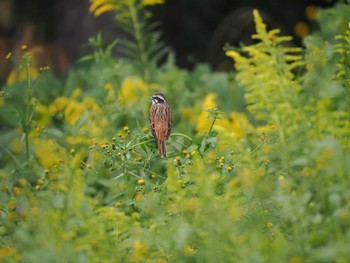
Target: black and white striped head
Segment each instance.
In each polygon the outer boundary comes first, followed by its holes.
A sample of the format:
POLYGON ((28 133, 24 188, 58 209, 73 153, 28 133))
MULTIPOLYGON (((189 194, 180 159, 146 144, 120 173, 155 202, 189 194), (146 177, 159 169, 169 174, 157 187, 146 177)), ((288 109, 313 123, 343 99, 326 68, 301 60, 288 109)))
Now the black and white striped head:
POLYGON ((167 103, 166 102, 166 100, 164 95, 160 93, 158 93, 154 94, 151 98, 152 102, 152 105, 159 104, 167 103))

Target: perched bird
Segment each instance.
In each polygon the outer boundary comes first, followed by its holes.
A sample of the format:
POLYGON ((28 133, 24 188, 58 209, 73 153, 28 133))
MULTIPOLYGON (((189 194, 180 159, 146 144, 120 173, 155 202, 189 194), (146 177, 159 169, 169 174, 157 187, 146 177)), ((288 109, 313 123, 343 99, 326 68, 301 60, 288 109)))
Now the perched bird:
POLYGON ((152 104, 150 110, 150 125, 151 131, 153 135, 156 139, 158 144, 158 151, 160 157, 166 157, 166 150, 165 141, 169 136, 171 132, 172 124, 172 117, 171 110, 168 104, 164 95, 160 93, 155 93, 151 98, 152 104))

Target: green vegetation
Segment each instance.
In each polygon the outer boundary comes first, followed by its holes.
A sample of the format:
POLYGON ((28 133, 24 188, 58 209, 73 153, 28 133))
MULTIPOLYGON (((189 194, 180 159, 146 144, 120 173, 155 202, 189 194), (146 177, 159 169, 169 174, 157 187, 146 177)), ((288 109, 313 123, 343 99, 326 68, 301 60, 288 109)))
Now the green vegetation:
POLYGON ((100 35, 88 41, 96 52, 86 57, 63 79, 58 79, 45 68, 35 69, 35 59, 27 47, 23 45, 21 58, 6 56, 19 66, 9 77, 1 92, 0 109, 1 134, 0 141, 0 258, 1 262, 288 262, 349 262, 350 255, 350 92, 350 5, 342 4, 318 12, 319 29, 305 39, 305 48, 289 47, 290 37, 280 36, 277 29, 268 31, 258 12, 254 11, 256 29, 255 44, 226 52, 233 60, 234 68, 231 73, 213 72, 208 65, 201 64, 191 71, 178 68, 174 63, 174 56, 160 40, 155 25, 148 23, 147 5, 154 1, 94 1, 91 5, 91 11, 97 15, 109 10, 117 11, 116 19, 130 35, 130 39, 106 45, 100 35), (168 158, 158 158, 156 143, 149 131, 149 97, 158 90, 166 94, 173 113, 173 131, 167 143, 168 158), (126 58, 111 57, 112 48, 123 47, 126 58), (166 63, 159 65, 160 57, 166 54, 166 63))

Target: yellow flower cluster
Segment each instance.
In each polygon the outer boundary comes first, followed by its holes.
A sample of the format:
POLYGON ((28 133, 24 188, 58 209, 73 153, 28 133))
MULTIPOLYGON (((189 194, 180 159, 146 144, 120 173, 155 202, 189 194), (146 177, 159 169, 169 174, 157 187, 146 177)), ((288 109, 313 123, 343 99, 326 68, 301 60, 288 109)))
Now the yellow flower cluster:
MULTIPOLYGON (((90 4, 89 12, 95 14, 93 15, 98 16, 106 12, 108 12, 114 10, 118 10, 120 6, 124 5, 122 4, 129 5, 133 5, 135 4, 135 0, 90 0, 91 6, 90 4)), ((166 0, 141 0, 141 5, 145 6, 149 5, 164 4, 166 0)))
POLYGON ((110 0, 90 0, 91 6, 90 4, 89 12, 94 14, 96 16, 102 15, 101 14, 115 9, 114 2, 116 1, 110 0))
POLYGON ((159 85, 154 83, 152 84, 147 84, 143 81, 140 79, 136 77, 128 77, 123 80, 122 85, 119 96, 120 103, 125 105, 128 104, 133 103, 137 103, 144 99, 149 97, 153 91, 157 90, 159 87, 159 85))
MULTIPOLYGON (((219 132, 219 136, 223 135, 231 137, 240 138, 244 137, 246 133, 252 129, 252 127, 249 122, 247 118, 244 114, 236 112, 232 112, 227 116, 226 116, 221 119, 217 119, 215 123, 213 128, 219 132)), ((186 109, 183 111, 186 116, 191 116, 191 121, 196 125, 196 129, 199 134, 206 132, 210 129, 213 119, 208 118, 209 114, 208 112, 204 111, 205 110, 213 108, 217 108, 217 95, 214 93, 209 93, 204 99, 201 106, 202 111, 199 115, 195 114, 192 110, 186 109)))

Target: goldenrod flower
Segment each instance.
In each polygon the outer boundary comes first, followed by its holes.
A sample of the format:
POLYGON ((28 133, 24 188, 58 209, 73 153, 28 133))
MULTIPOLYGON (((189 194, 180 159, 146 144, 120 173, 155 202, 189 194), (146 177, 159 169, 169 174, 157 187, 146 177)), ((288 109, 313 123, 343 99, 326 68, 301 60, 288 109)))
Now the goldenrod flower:
POLYGON ((317 14, 318 12, 317 7, 313 5, 310 5, 306 7, 305 12, 306 15, 308 19, 313 20, 315 20, 317 18, 317 14))
POLYGON ((112 0, 90 0, 91 4, 89 10, 89 12, 94 14, 96 16, 102 15, 101 14, 115 9, 115 7, 113 4, 114 1, 112 0))
POLYGON ((149 5, 164 4, 165 2, 165 0, 141 0, 141 4, 144 5, 149 5))
POLYGON ((18 187, 15 187, 13 188, 13 192, 15 195, 19 195, 21 191, 22 190, 18 187))
POLYGON ((128 77, 123 80, 123 81, 119 96, 120 101, 124 104, 128 104, 133 102, 137 102, 149 96, 150 90, 149 86, 140 79, 133 77, 128 77))
POLYGON ((108 92, 112 90, 113 89, 113 85, 112 84, 108 82, 109 83, 105 83, 104 85, 104 89, 108 92))
POLYGON ((308 24, 302 21, 297 22, 294 26, 294 33, 299 37, 304 37, 310 34, 310 28, 308 24))
MULTIPOLYGON (((208 131, 211 125, 212 121, 212 120, 208 118, 208 112, 202 111, 199 115, 196 121, 197 123, 196 130, 197 128, 198 133, 203 133, 208 131)), ((216 99, 217 101, 217 95, 214 93, 209 93, 205 98, 202 104, 202 110, 213 108, 217 108, 216 99)))
MULTIPOLYGON (((12 84, 16 82, 22 81, 27 79, 27 73, 25 69, 23 68, 20 70, 15 70, 11 71, 6 80, 7 85, 8 84, 12 84)), ((39 70, 33 67, 30 67, 29 72, 30 77, 34 79, 38 77, 39 75, 39 70)))

